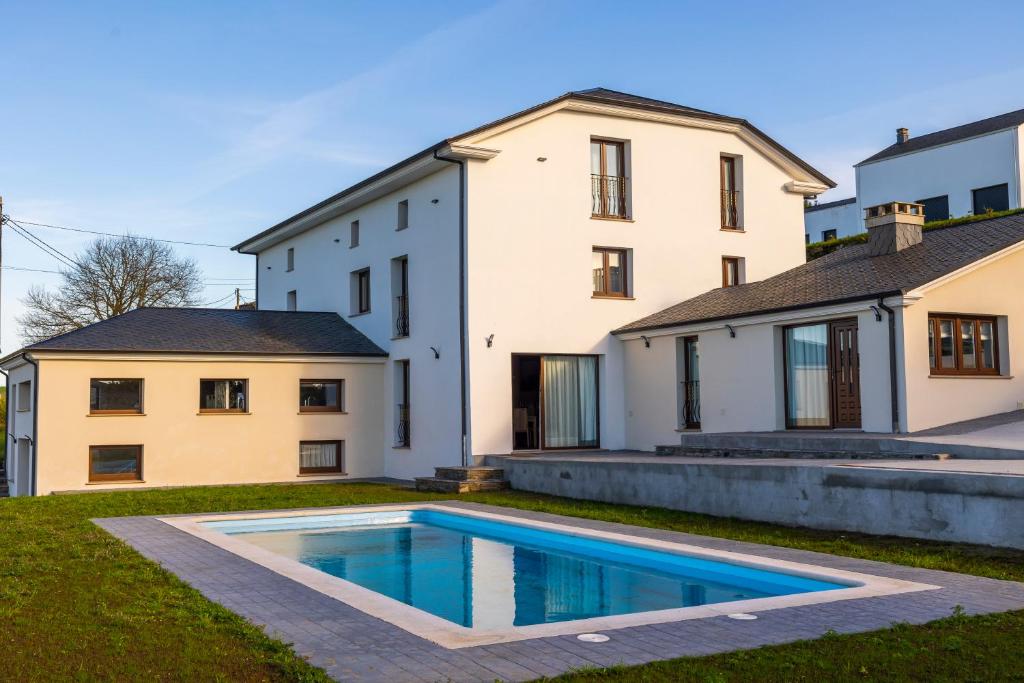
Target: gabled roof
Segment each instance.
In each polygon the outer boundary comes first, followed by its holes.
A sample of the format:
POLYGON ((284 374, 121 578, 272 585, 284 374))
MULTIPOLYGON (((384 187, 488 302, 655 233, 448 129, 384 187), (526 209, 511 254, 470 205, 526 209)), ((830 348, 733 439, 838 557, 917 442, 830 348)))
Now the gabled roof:
POLYGON ((874 257, 868 256, 868 243, 850 246, 762 281, 732 287, 715 289, 619 328, 614 333, 633 332, 829 305, 903 294, 920 287, 1024 240, 1024 213, 924 231, 922 243, 892 254, 874 257))
POLYGON ((1015 111, 908 139, 907 142, 894 144, 867 158, 855 165, 856 166, 934 147, 1019 126, 1024 124, 1024 109, 1015 111))
POLYGON ((185 308, 141 308, 29 346, 21 351, 115 352, 136 353, 204 353, 270 355, 284 354, 293 355, 386 356, 384 351, 335 313, 185 308))
POLYGON ((598 87, 585 90, 570 91, 560 96, 454 136, 442 140, 306 209, 235 245, 232 249, 245 253, 249 246, 279 230, 345 199, 411 165, 431 158, 469 137, 478 135, 491 129, 565 101, 572 100, 627 107, 635 109, 681 115, 732 124, 748 129, 778 153, 800 168, 810 176, 830 187, 835 187, 836 183, 754 126, 749 121, 682 105, 598 87))
POLYGON ((849 198, 822 203, 804 207, 805 213, 809 213, 821 210, 852 204, 856 202, 856 197, 849 198))

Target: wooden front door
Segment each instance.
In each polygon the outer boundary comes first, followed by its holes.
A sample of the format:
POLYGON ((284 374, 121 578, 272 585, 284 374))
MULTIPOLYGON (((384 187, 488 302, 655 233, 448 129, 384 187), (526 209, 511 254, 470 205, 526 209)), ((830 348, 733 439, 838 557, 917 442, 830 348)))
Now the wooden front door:
POLYGON ((832 427, 837 428, 861 428, 861 413, 858 338, 857 320, 843 320, 829 323, 829 362, 831 373, 831 395, 832 427))

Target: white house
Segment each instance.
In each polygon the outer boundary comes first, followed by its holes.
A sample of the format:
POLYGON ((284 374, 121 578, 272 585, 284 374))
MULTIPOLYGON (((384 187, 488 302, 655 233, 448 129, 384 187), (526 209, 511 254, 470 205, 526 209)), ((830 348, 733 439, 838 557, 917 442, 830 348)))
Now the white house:
POLYGON ((856 203, 850 205, 831 202, 808 207, 805 212, 805 231, 809 242, 821 241, 823 230, 836 229, 839 237, 863 232, 863 209, 899 198, 924 204, 927 221, 1022 207, 1021 180, 1024 164, 1021 149, 1024 138, 1024 109, 912 138, 907 128, 897 128, 895 143, 855 165, 856 183, 856 203))
POLYGON ((386 437, 382 474, 405 478, 429 473, 434 466, 467 463, 475 456, 518 450, 625 446, 628 441, 623 385, 628 381, 621 345, 608 331, 713 287, 763 279, 804 262, 801 222, 804 199, 834 184, 745 120, 603 89, 565 95, 443 141, 242 242, 235 249, 257 256, 258 308, 338 312, 389 354, 385 383, 386 437))

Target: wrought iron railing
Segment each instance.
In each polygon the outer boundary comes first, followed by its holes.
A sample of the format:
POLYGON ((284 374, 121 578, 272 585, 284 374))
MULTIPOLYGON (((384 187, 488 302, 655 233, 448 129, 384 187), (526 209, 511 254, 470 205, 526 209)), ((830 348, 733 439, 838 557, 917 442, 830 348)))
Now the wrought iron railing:
POLYGON ((682 388, 683 405, 682 410, 682 424, 688 428, 699 428, 701 423, 700 402, 700 384, 699 380, 681 382, 682 388))
POLYGON ((410 415, 409 406, 406 404, 398 404, 396 411, 396 425, 395 442, 397 446, 407 447, 411 444, 410 415))
POLYGON ((621 176, 612 176, 592 174, 592 212, 593 216, 624 218, 626 217, 628 178, 621 176))
POLYGON ((721 217, 722 227, 727 228, 740 228, 739 212, 740 192, 733 190, 721 190, 721 217))
POLYGON ((399 337, 405 337, 409 336, 409 320, 408 295, 400 295, 396 297, 396 312, 394 336, 399 337))

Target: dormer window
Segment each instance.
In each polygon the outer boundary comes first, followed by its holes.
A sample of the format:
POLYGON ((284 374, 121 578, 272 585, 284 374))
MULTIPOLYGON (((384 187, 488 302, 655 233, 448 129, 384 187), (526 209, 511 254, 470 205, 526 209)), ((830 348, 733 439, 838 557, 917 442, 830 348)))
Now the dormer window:
POLYGON ((592 216, 604 218, 627 218, 627 195, 628 189, 625 168, 625 146, 624 142, 593 139, 591 144, 592 202, 592 216))

